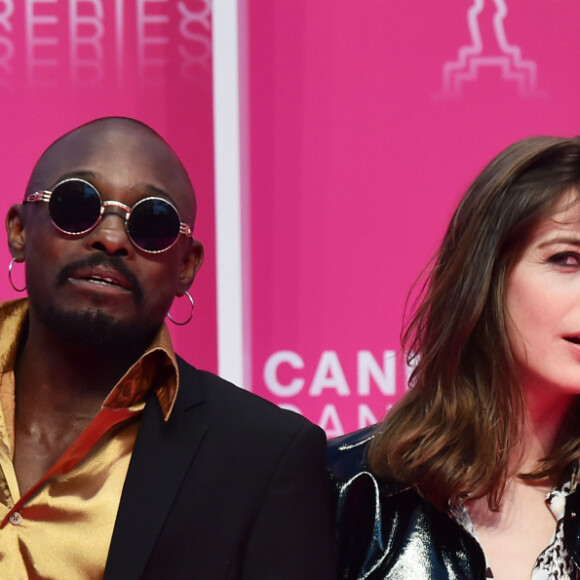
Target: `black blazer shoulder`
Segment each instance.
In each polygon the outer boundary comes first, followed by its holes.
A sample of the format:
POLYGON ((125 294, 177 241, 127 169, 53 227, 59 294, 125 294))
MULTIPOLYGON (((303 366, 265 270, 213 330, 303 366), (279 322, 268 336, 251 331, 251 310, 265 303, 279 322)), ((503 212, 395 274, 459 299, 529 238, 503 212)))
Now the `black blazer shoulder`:
POLYGON ((245 435, 253 432, 259 435, 267 433, 271 436, 282 437, 290 435, 303 428, 320 430, 304 417, 294 412, 282 409, 267 400, 233 384, 210 372, 197 369, 178 356, 178 362, 180 374, 180 388, 184 404, 192 400, 202 400, 207 406, 207 413, 211 416, 218 416, 229 421, 220 423, 216 427, 231 431, 243 426, 245 435))
POLYGON ((325 436, 323 431, 298 414, 287 411, 208 372, 198 370, 179 358, 180 388, 170 419, 164 422, 156 395, 150 394, 144 411, 122 494, 105 573, 105 579, 185 578, 259 580, 276 577, 282 580, 298 578, 317 580, 332 578, 334 562, 331 527, 330 499, 324 463, 325 436))

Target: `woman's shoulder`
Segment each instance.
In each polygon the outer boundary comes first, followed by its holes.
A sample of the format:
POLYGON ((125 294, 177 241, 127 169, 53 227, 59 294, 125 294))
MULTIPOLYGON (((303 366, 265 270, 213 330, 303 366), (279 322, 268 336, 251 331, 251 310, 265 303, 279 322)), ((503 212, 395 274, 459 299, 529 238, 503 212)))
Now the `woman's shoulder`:
POLYGON ((367 460, 368 448, 376 429, 369 427, 331 440, 328 445, 328 464, 334 488, 335 510, 335 530, 338 547, 338 570, 340 579, 382 578, 484 578, 485 566, 474 542, 447 513, 441 512, 423 499, 411 485, 378 478, 369 467, 367 460), (434 556, 425 559, 425 553, 434 556))
POLYGON ((363 477, 369 479, 373 483, 372 487, 383 492, 396 492, 409 486, 393 481, 379 481, 372 472, 367 461, 368 448, 375 434, 376 426, 373 425, 345 435, 328 440, 327 455, 328 468, 332 478, 336 485, 340 486, 352 484, 354 480, 363 477))
POLYGON ((366 456, 369 443, 372 441, 374 434, 374 425, 342 436, 328 440, 327 453, 327 457, 329 468, 333 476, 340 480, 346 480, 361 471, 365 471, 368 469, 366 456))

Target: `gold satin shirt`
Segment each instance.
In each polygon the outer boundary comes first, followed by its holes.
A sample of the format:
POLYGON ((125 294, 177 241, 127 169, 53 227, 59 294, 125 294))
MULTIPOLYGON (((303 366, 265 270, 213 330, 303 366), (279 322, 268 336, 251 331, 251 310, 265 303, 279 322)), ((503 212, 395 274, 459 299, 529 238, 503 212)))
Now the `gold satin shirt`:
POLYGON ((14 366, 19 340, 28 308, 27 299, 0 303, 0 578, 14 580, 34 578, 53 579, 75 578, 102 579, 122 490, 138 429, 146 395, 151 388, 155 389, 166 421, 172 411, 179 383, 177 363, 168 329, 163 325, 148 350, 127 372, 109 394, 100 411, 87 428, 32 489, 21 497, 13 463, 15 400, 14 366))

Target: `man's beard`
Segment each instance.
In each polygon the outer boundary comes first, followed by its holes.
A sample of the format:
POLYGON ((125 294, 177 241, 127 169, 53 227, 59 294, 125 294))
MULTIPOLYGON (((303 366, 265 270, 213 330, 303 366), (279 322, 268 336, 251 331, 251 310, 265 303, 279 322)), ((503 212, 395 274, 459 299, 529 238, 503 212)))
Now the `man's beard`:
MULTIPOLYGON (((133 351, 144 350, 152 340, 158 328, 140 321, 120 321, 100 309, 98 296, 94 297, 95 306, 84 309, 69 309, 64 306, 59 307, 34 300, 29 288, 30 305, 44 325, 58 338, 81 348, 90 348, 105 352, 117 352, 121 349, 133 351)), ((104 265, 117 271, 131 283, 134 300, 138 308, 143 299, 143 292, 139 281, 119 256, 107 256, 101 253, 95 253, 87 258, 69 264, 60 271, 57 278, 58 287, 63 286, 79 269, 104 265)))
POLYGON ((153 339, 156 330, 134 322, 122 322, 96 308, 92 308, 85 310, 68 310, 58 309, 53 306, 44 306, 39 309, 38 315, 44 324, 48 328, 60 339, 82 348, 92 348, 102 352, 117 352, 121 349, 143 351, 153 339))

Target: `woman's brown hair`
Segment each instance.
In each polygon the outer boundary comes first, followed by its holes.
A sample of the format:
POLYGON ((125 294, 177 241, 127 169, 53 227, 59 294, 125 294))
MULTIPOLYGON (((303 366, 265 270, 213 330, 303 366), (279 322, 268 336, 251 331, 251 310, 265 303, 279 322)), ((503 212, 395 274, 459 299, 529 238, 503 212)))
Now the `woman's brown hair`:
MULTIPOLYGON (((369 466, 380 476, 410 483, 429 501, 445 510, 450 499, 469 495, 476 497, 487 495, 490 509, 499 509, 510 468, 511 453, 520 441, 524 419, 524 404, 506 332, 505 289, 507 278, 526 245, 531 232, 540 219, 551 214, 564 193, 571 190, 580 195, 580 138, 534 137, 517 142, 500 153, 478 176, 461 201, 449 225, 425 287, 424 296, 403 334, 403 346, 413 370, 410 380, 410 391, 390 412, 378 427, 369 450, 369 466)), ((580 453, 580 425, 572 409, 561 428, 553 449, 534 472, 524 476, 533 478, 558 477, 580 453)))

